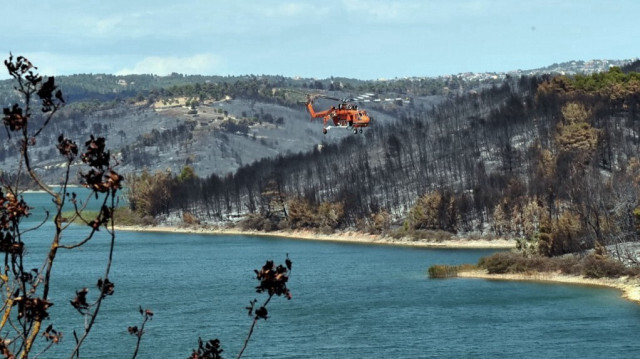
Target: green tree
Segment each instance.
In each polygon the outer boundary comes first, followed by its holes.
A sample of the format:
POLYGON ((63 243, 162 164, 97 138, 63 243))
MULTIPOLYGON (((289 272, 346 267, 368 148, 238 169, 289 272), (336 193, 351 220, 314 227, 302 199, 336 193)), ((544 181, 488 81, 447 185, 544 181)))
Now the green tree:
POLYGON ((179 176, 178 177, 178 181, 181 182, 189 181, 197 178, 196 172, 192 166, 187 165, 183 167, 179 176))
POLYGON ((588 121, 590 114, 584 106, 580 103, 570 102, 562 108, 562 114, 564 121, 559 124, 557 134, 555 138, 556 144, 560 151, 573 153, 583 160, 590 158, 596 150, 600 131, 592 127, 588 121))
POLYGON ((127 177, 128 188, 126 192, 130 208, 135 212, 139 213, 142 217, 147 216, 154 217, 159 214, 168 212, 170 202, 172 195, 171 191, 173 180, 171 173, 168 171, 159 171, 152 174, 145 169, 139 176, 134 174, 127 177))
POLYGON ((421 196, 409 212, 409 219, 411 226, 415 229, 442 230, 456 232, 459 219, 459 215, 457 212, 455 197, 450 194, 443 194, 439 191, 435 191, 421 196))

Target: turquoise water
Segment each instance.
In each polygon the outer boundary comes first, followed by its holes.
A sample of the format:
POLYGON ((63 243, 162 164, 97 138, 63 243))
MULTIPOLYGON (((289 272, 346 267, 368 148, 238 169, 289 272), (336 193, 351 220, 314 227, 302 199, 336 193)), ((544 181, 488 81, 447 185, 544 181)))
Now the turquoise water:
MULTIPOLYGON (((139 306, 153 310, 156 316, 147 325, 139 358, 186 358, 197 345, 197 339, 220 338, 226 359, 235 357, 252 322, 244 308, 252 298, 257 298, 253 269, 260 268, 267 258, 282 263, 287 252, 294 263, 289 285, 294 299, 274 298, 269 305, 270 319, 259 322, 244 358, 495 358, 634 358, 640 350, 640 306, 621 299, 619 291, 594 287, 471 279, 429 280, 425 271, 432 264, 473 263, 491 250, 439 250, 307 241, 265 237, 194 235, 155 233, 119 232, 111 280, 115 283, 115 295, 106 299, 97 324, 81 354, 91 358, 127 358, 133 351, 136 339, 128 335, 127 326, 140 324, 139 306)), ((55 305, 50 310, 54 326, 65 334, 64 342, 44 357, 66 357, 73 342, 72 330, 81 330, 84 320, 68 303, 79 289, 87 287, 95 293, 95 282, 102 276, 106 257, 107 238, 99 237, 80 250, 59 252, 53 279, 55 305)), ((40 258, 50 242, 45 227, 27 239, 30 255, 40 258)), ((68 241, 80 239, 81 228, 73 227, 66 237, 68 241)))

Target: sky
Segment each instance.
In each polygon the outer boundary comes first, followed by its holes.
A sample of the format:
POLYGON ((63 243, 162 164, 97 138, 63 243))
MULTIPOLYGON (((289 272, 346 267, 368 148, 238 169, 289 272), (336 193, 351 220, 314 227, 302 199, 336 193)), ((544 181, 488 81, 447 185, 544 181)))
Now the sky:
MULTIPOLYGON (((366 80, 427 76, 431 77, 468 72, 503 72, 520 69, 532 69, 572 60, 612 59, 616 60, 635 59, 640 55, 640 28, 637 24, 640 2, 636 0, 539 0, 529 1, 507 0, 231 0, 59 0, 53 1, 23 0, 4 7, 0 24, 0 54, 6 59, 10 53, 25 56, 37 66, 41 75, 100 74, 148 74, 167 75, 171 73, 213 75, 278 75, 312 78, 346 77, 366 80)), ((9 78, 2 70, 0 79, 9 78)))

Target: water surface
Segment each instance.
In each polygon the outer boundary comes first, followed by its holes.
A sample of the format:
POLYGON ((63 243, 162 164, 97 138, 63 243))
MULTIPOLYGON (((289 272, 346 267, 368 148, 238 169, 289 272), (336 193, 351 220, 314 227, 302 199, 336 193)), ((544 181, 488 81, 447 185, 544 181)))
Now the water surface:
MULTIPOLYGON (((243 308, 254 298, 262 298, 254 290, 256 283, 253 270, 261 267, 267 258, 282 263, 288 253, 294 264, 289 286, 294 299, 274 298, 269 306, 270 319, 259 323, 244 357, 249 358, 467 358, 517 357, 522 358, 632 358, 640 351, 640 306, 621 299, 619 291, 596 287, 473 279, 429 280, 426 271, 433 264, 474 263, 491 250, 457 250, 412 248, 324 242, 267 237, 130 232, 119 232, 111 278, 116 285, 115 295, 106 299, 96 327, 84 349, 83 356, 94 358, 130 358, 136 340, 127 334, 127 326, 140 324, 139 306, 155 311, 142 342, 140 358, 186 358, 196 346, 198 337, 220 339, 227 358, 235 357, 252 322, 243 308)), ((80 250, 60 252, 53 275, 54 294, 51 315, 55 327, 65 333, 64 343, 45 357, 66 357, 73 340, 72 331, 81 329, 84 320, 68 303, 79 289, 87 286, 95 294, 95 283, 102 275, 107 256, 107 238, 101 235, 80 250)), ((50 240, 46 226, 27 239, 31 256, 41 258, 50 240)), ((64 241, 80 240, 83 227, 73 227, 64 241)))

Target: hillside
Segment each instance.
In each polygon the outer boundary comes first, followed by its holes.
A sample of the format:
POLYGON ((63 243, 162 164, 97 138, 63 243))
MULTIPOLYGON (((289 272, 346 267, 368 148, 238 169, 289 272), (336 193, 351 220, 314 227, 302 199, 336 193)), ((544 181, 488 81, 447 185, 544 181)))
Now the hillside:
MULTIPOLYGON (((89 134, 107 137, 109 146, 121 161, 120 169, 125 174, 138 172, 143 169, 178 172, 186 165, 192 166, 201 175, 232 173, 240 167, 262 158, 311 151, 319 146, 334 143, 352 135, 350 131, 335 130, 323 137, 321 120, 312 122, 302 103, 280 104, 270 100, 236 99, 226 95, 220 100, 207 100, 186 106, 185 96, 169 96, 161 100, 93 102, 75 102, 64 108, 52 126, 53 130, 47 133, 33 147, 35 166, 49 182, 56 183, 62 174, 56 168, 61 162, 52 146, 60 132, 78 138, 88 138, 89 134)), ((0 163, 6 171, 15 171, 15 150, 6 139, 4 131, 0 136, 3 141, 0 151, 0 163)), ((392 104, 383 103, 371 107, 370 111, 379 125, 395 121, 394 115, 389 114, 392 104)), ((439 96, 430 96, 415 101, 429 107, 441 100, 439 96)), ((316 106, 332 106, 332 102, 320 100, 316 106)))
MULTIPOLYGON (((556 74, 480 79, 476 76, 424 81, 420 79, 366 82, 329 80, 328 84, 308 79, 289 87, 290 79, 256 77, 213 83, 173 85, 144 92, 130 98, 70 102, 57 117, 48 136, 30 144, 35 164, 49 182, 56 183, 62 176, 56 151, 51 149, 60 133, 85 139, 91 133, 108 138, 108 145, 120 161, 119 170, 127 176, 132 209, 153 219, 179 218, 194 223, 217 223, 244 218, 243 226, 265 230, 280 228, 308 228, 328 232, 345 227, 396 236, 473 235, 516 237, 535 244, 536 251, 552 255, 591 249, 596 243, 609 246, 638 239, 638 182, 640 167, 638 159, 640 99, 640 77, 637 72, 638 61, 603 72, 571 75, 556 74), (311 122, 301 102, 307 93, 324 93, 338 98, 352 97, 376 119, 361 135, 335 129, 322 136, 320 123, 311 122)), ((5 138, 0 153, 3 170, 11 174, 15 146, 5 138)), ((315 106, 327 109, 333 101, 317 99, 315 106)))
MULTIPOLYGON (((312 123, 301 102, 305 96, 291 96, 287 89, 308 93, 323 93, 337 97, 354 97, 369 93, 375 96, 359 101, 373 116, 376 126, 402 121, 413 113, 424 112, 446 99, 493 86, 524 72, 520 70, 502 74, 460 74, 455 76, 367 81, 343 78, 333 78, 321 80, 249 75, 236 77, 171 75, 167 76, 139 75, 118 76, 102 74, 63 76, 57 78, 68 104, 53 124, 53 131, 34 145, 36 166, 50 182, 56 183, 62 174, 56 169, 60 162, 51 146, 60 133, 77 139, 87 138, 90 133, 107 137, 109 146, 121 159, 121 172, 136 173, 145 168, 151 171, 168 170, 178 174, 185 165, 192 166, 199 176, 218 175, 223 176, 259 159, 310 151, 352 137, 349 131, 333 131, 322 137, 320 121, 312 123)), ((589 73, 624 61, 592 61, 558 64, 545 69, 527 70, 528 75, 544 71, 589 73)), ((7 141, 4 131, 0 136, 0 163, 6 171, 12 171, 16 152, 7 141)), ((6 104, 14 101, 11 80, 0 81, 0 96, 6 104)), ((325 108, 335 104, 331 101, 319 100, 316 107, 325 108)))
POLYGON ((545 255, 554 255, 591 249, 597 244, 617 247, 622 242, 637 241, 639 225, 638 182, 640 167, 637 156, 639 143, 640 79, 634 63, 623 69, 615 67, 606 72, 575 76, 555 75, 508 77, 500 84, 445 97, 430 107, 413 101, 386 111, 393 120, 373 126, 362 135, 350 136, 309 152, 264 159, 242 167, 232 176, 223 177, 214 175, 203 178, 148 173, 139 181, 130 182, 141 197, 133 198, 133 207, 157 217, 170 213, 194 213, 198 221, 213 223, 248 215, 242 225, 265 230, 280 228, 313 228, 323 231, 351 228, 392 235, 434 235, 433 231, 461 235, 479 234, 523 239, 522 245, 545 255), (163 196, 155 195, 162 188, 171 190, 163 196))

